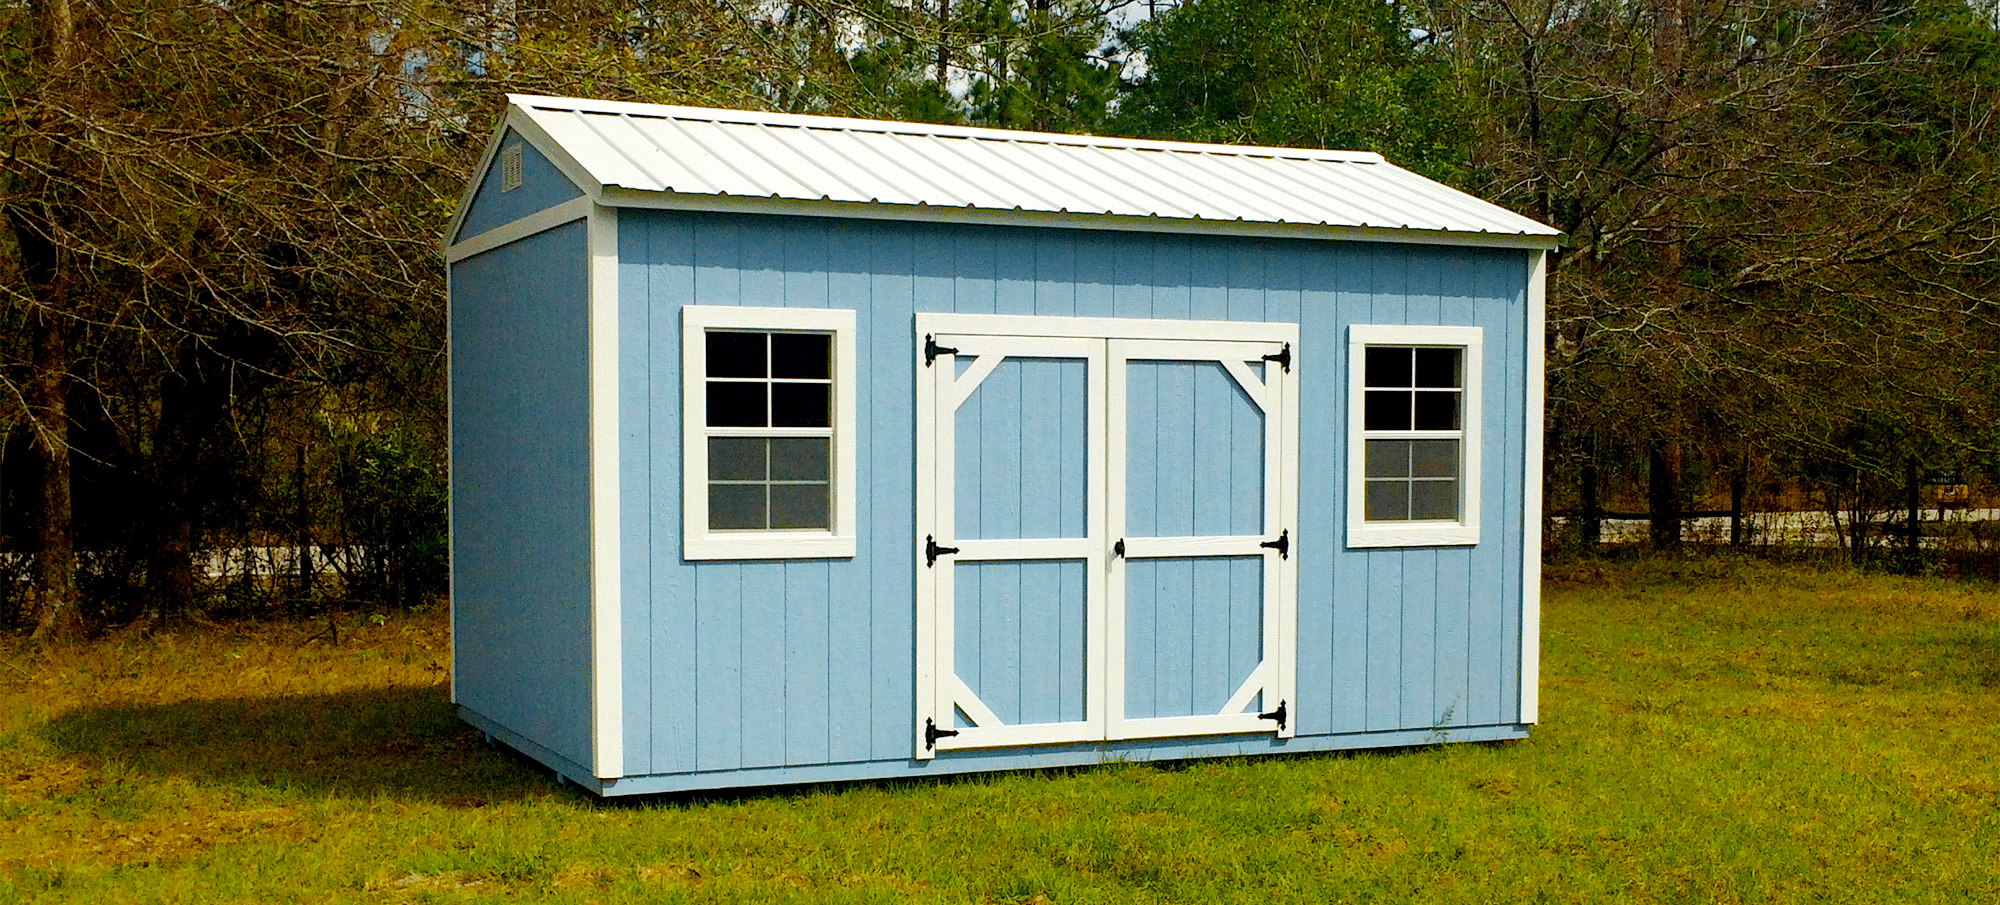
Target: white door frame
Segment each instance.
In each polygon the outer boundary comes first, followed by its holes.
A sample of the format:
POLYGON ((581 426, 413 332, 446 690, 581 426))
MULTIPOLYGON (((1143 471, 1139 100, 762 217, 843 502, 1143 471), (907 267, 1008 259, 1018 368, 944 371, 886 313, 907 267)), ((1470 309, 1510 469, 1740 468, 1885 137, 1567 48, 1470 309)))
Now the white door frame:
POLYGON ((1275 718, 1279 706, 1291 707, 1295 697, 1294 675, 1296 608, 1295 562, 1288 553, 1296 535, 1296 395, 1289 370, 1274 361, 1264 361, 1262 378, 1247 363, 1289 352, 1291 342, 1281 339, 1252 342, 1241 340, 1205 341, 1177 340, 1113 340, 1109 342, 1107 513, 1109 535, 1125 547, 1110 563, 1106 602, 1107 649, 1107 738, 1117 739, 1276 731, 1279 738, 1293 737, 1293 720, 1275 718), (1131 537, 1127 535, 1127 364, 1142 361, 1218 362, 1265 417, 1263 532, 1245 536, 1131 537), (1261 557, 1266 601, 1261 648, 1266 654, 1217 714, 1131 719, 1124 716, 1127 686, 1125 640, 1126 568, 1131 559, 1212 557, 1261 557), (1264 545, 1283 535, 1286 551, 1264 545), (1262 715, 1249 706, 1259 700, 1272 710, 1262 715))
POLYGON ((929 758, 937 748, 992 747, 1096 740, 1102 736, 1104 698, 1089 689, 1103 660, 1104 580, 1108 542, 1103 536, 1105 463, 1097 451, 1104 446, 1105 343, 1082 338, 933 333, 924 337, 947 349, 919 364, 917 497, 919 514, 917 546, 918 758, 929 758), (1029 357, 1086 361, 1086 448, 1088 452, 1086 534, 1081 538, 960 539, 956 522, 955 430, 940 430, 1003 359, 1029 357), (955 563, 1082 559, 1086 564, 1085 613, 1085 712, 1083 721, 1018 725, 1004 725, 950 667, 955 663, 955 563), (953 709, 962 710, 974 726, 953 727, 953 709), (946 558, 932 561, 933 547, 952 549, 946 558), (961 376, 956 363, 968 357, 972 362, 961 376))
POLYGON ((1293 736, 1293 720, 1270 720, 1246 708, 1261 694, 1265 705, 1295 702, 1296 559, 1260 545, 1280 533, 1297 549, 1297 324, 918 313, 916 530, 916 758, 929 759, 939 750, 1226 733, 1274 732, 1281 738, 1293 736), (1266 414, 1264 523, 1269 533, 1259 536, 1126 539, 1123 555, 1114 555, 1113 542, 1124 538, 1125 364, 1130 360, 1216 361, 1266 414), (1088 524, 1083 538, 1007 540, 958 539, 955 527, 955 430, 939 430, 1001 361, 1010 356, 1081 359, 1087 362, 1088 524), (1263 555, 1266 601, 1262 661, 1218 714, 1138 720, 1124 719, 1124 558, 1263 555), (955 634, 952 570, 945 561, 931 562, 932 548, 956 548, 949 561, 1081 560, 1086 563, 1085 716, 1081 722, 1004 726, 951 669, 955 634), (1285 361, 1264 363, 1261 379, 1248 365, 1278 351, 1285 361), (955 729, 953 709, 963 710, 975 725, 955 729), (963 375, 957 373, 960 356, 974 359, 963 375))

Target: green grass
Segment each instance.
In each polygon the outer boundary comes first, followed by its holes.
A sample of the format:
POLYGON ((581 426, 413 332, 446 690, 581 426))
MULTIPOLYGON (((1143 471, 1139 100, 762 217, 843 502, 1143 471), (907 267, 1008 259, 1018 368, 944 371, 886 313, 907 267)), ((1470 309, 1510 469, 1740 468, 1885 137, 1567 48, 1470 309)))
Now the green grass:
POLYGON ((485 748, 444 704, 445 627, 436 614, 350 626, 334 648, 305 624, 271 624, 107 641, 74 651, 0 647, 0 902, 737 902, 1990 902, 2000 898, 2000 605, 1992 587, 1699 560, 1565 569, 1545 593, 1542 722, 1529 741, 1358 754, 1140 765, 612 804, 590 801, 514 755, 485 748))

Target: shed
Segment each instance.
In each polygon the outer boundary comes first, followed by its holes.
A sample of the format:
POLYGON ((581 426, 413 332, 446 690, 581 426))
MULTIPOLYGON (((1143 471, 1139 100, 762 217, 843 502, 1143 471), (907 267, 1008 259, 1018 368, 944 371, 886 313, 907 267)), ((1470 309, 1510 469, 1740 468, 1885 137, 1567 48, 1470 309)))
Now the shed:
POLYGON ((514 95, 449 228, 453 699, 465 720, 601 796, 1084 764, 1522 738, 1536 718, 1544 262, 1557 231, 1363 153, 1193 144, 514 95))

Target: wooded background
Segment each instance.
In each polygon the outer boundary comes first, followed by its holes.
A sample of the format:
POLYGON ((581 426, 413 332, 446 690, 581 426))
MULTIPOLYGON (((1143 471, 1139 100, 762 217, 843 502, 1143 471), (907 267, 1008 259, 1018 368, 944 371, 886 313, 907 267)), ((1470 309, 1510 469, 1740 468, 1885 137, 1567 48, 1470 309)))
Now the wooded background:
POLYGON ((1845 514, 1850 555, 1861 560, 1926 478, 1945 470, 1989 488, 2000 475, 2000 15, 1994 0, 1410 0, 582 0, 0 0, 0 605, 0 626, 54 636, 143 621, 429 604, 445 591, 444 284, 439 238, 507 91, 1237 143, 1364 149, 1554 225, 1568 234, 1549 287, 1547 485, 1554 546, 1591 547, 1606 509, 1644 507, 1655 546, 1675 547, 1689 509, 1807 507, 1845 514))

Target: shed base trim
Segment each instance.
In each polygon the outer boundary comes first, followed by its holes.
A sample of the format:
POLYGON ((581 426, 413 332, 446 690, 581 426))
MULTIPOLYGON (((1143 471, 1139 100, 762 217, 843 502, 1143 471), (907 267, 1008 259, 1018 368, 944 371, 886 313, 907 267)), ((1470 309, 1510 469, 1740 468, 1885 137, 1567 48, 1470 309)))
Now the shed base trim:
POLYGON ((1530 727, 1518 723, 1296 737, 1282 740, 1267 736, 1221 738, 1192 741, 1183 739, 956 752, 930 760, 871 761, 635 776, 609 781, 589 780, 587 770, 557 770, 568 779, 605 797, 920 777, 1085 766, 1123 761, 1161 761, 1249 755, 1273 755, 1432 745, 1442 736, 1451 743, 1527 739, 1530 727))

